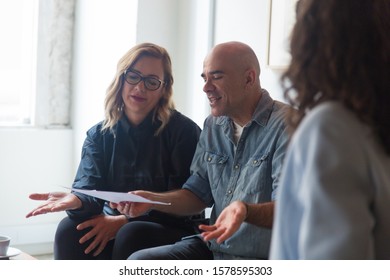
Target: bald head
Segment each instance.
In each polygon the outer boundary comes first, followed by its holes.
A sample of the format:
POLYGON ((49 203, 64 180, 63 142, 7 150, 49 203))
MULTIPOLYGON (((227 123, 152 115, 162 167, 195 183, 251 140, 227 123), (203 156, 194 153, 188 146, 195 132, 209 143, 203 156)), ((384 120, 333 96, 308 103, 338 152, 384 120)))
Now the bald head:
POLYGON ((216 57, 221 58, 227 62, 230 65, 241 71, 245 71, 249 69, 253 69, 256 71, 257 77, 260 75, 260 67, 258 59, 255 53, 251 47, 245 44, 240 42, 233 41, 219 44, 212 48, 210 52, 206 58, 207 59, 211 57, 216 57))
POLYGON ((220 116, 224 115, 230 117, 235 122, 241 125, 245 124, 250 120, 261 97, 260 72, 259 62, 253 50, 246 44, 239 42, 229 42, 215 45, 206 57, 203 64, 203 71, 201 75, 205 83, 203 90, 207 95, 210 102, 212 116, 220 116))

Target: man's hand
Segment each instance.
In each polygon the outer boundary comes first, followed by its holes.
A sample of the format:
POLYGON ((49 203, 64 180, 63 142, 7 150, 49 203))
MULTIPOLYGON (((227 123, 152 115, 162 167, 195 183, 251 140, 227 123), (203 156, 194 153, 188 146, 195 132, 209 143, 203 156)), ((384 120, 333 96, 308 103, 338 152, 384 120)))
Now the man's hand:
POLYGON ((93 256, 97 256, 103 251, 107 244, 111 239, 114 239, 116 234, 123 225, 127 223, 127 218, 121 215, 119 216, 115 216, 99 215, 78 225, 76 230, 82 230, 87 228, 91 228, 88 233, 86 233, 79 241, 81 245, 92 238, 94 239, 84 252, 88 254, 95 249, 93 256))
POLYGON ((221 243, 233 235, 239 228, 245 219, 247 215, 247 208, 243 202, 239 201, 235 201, 232 203, 222 211, 220 215, 217 219, 215 225, 200 225, 199 228, 203 231, 202 236, 205 241, 208 241, 212 239, 217 239, 217 243, 221 243))
MULTIPOLYGON (((131 202, 122 202, 118 203, 110 203, 110 207, 114 209, 117 209, 120 213, 130 217, 137 217, 142 215, 152 209, 153 205, 153 204, 149 203, 131 202)), ((145 198, 150 199, 151 193, 146 191, 132 191, 134 192, 130 192, 130 193, 141 196, 145 198)))
POLYGON ((33 200, 45 200, 46 202, 33 210, 26 215, 26 219, 27 218, 38 215, 54 212, 58 212, 66 210, 72 210, 76 209, 81 208, 82 204, 78 197, 73 194, 69 193, 61 192, 51 192, 49 193, 36 193, 29 195, 29 198, 33 200))

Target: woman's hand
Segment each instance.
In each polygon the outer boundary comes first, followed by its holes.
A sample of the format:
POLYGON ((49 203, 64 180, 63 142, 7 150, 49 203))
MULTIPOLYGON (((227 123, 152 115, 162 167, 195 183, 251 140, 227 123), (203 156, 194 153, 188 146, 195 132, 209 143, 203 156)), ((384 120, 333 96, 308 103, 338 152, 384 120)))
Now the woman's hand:
POLYGON ((91 243, 83 253, 88 254, 95 249, 93 256, 99 255, 104 249, 109 241, 115 238, 116 234, 122 226, 128 222, 127 218, 123 215, 117 216, 100 215, 81 223, 77 226, 77 230, 83 230, 87 228, 91 229, 78 241, 82 244, 91 239, 93 239, 91 243))
POLYGON ((81 208, 82 204, 79 198, 72 193, 58 192, 52 192, 48 193, 34 193, 28 196, 31 200, 45 200, 46 202, 33 210, 26 215, 26 218, 43 214, 54 212, 58 212, 68 210, 72 210, 76 209, 81 208))

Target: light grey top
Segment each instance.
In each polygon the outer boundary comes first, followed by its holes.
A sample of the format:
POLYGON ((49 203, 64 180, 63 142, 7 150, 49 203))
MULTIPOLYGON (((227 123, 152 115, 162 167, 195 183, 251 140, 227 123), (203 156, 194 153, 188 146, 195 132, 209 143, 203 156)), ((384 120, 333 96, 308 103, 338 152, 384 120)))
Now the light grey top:
POLYGON ((276 213, 271 246, 271 259, 390 259, 390 159, 368 126, 361 123, 357 116, 337 102, 326 102, 316 107, 307 115, 294 135, 286 156, 285 163, 277 195, 276 213))

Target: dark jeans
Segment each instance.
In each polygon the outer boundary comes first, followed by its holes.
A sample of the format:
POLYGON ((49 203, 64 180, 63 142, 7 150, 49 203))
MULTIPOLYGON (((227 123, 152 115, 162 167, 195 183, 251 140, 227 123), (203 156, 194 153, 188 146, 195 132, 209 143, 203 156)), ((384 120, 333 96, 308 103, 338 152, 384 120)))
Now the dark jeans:
POLYGON ((194 232, 188 229, 175 227, 170 224, 159 223, 159 220, 152 217, 141 218, 132 220, 122 227, 118 232, 115 239, 110 241, 102 252, 96 257, 93 256, 93 251, 86 255, 84 251, 92 241, 92 239, 82 244, 79 243, 80 238, 86 234, 91 229, 77 230, 76 227, 83 221, 70 219, 69 217, 65 217, 60 223, 56 232, 54 246, 54 258, 60 260, 71 260, 116 259, 120 259, 125 260, 132 254, 137 251, 147 248, 165 245, 172 244, 179 240, 183 237, 189 235, 194 234, 194 232))
POLYGON ((213 253, 209 249, 206 243, 199 238, 195 237, 179 241, 173 244, 140 250, 135 252, 129 256, 128 260, 203 260, 201 259, 212 260, 213 258, 213 253))

